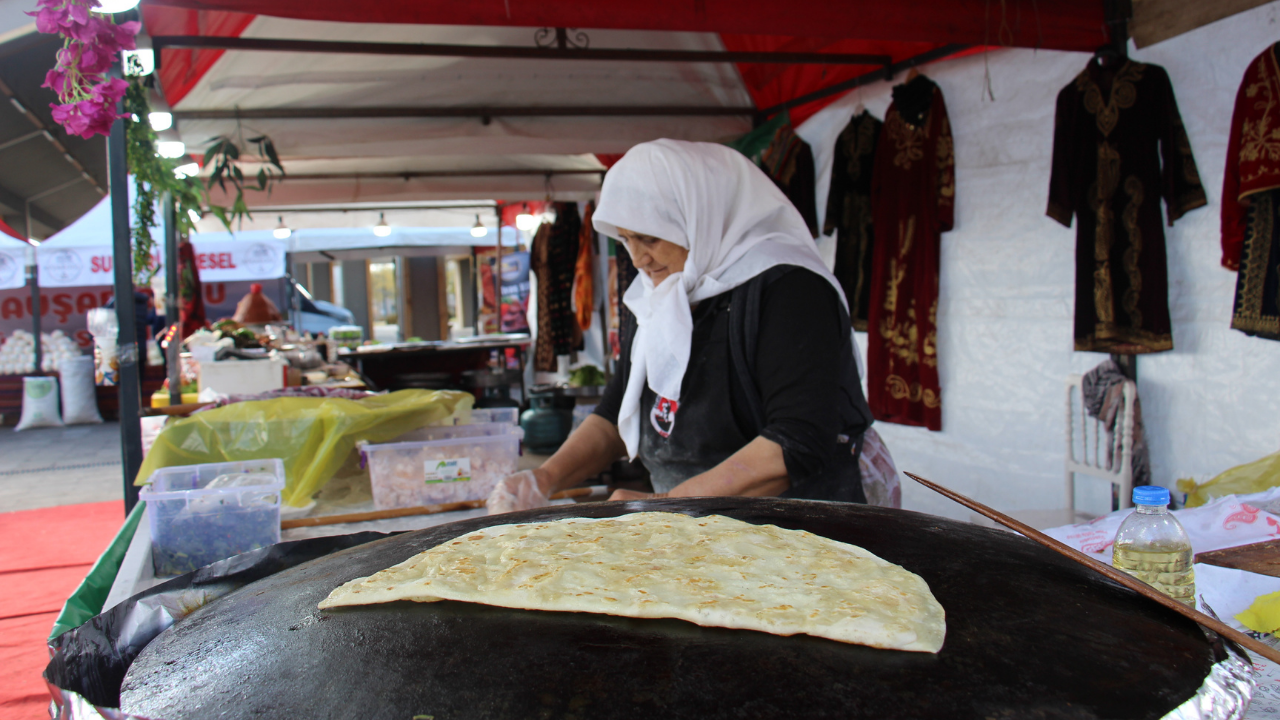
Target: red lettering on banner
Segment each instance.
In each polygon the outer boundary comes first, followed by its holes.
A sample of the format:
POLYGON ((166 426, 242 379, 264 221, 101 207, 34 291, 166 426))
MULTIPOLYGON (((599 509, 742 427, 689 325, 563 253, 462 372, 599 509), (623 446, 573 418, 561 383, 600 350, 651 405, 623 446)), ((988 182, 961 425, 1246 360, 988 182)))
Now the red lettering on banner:
POLYGON ((113 290, 104 290, 100 292, 99 307, 106 306, 112 299, 114 294, 113 290))
POLYGON ((224 256, 227 262, 225 266, 228 269, 238 269, 234 262, 234 257, 232 253, 225 253, 224 256))
POLYGON ((64 293, 60 293, 53 296, 54 311, 58 318, 60 324, 66 324, 69 316, 74 310, 71 295, 64 293))
POLYGON ((74 333, 74 337, 77 342, 77 345, 82 348, 87 348, 91 346, 93 342, 92 335, 86 330, 79 330, 74 333))
POLYGON ((76 312, 82 314, 87 313, 89 310, 99 306, 97 300, 91 292, 83 292, 78 295, 75 300, 76 304, 76 312))
POLYGON ((220 304, 226 299, 226 291, 224 283, 212 283, 204 285, 205 295, 205 303, 215 305, 220 304))
POLYGON ((15 318, 20 319, 24 318, 22 303, 18 298, 11 297, 4 299, 0 306, 0 319, 11 319, 15 318))
POLYGON ((91 260, 91 273, 110 273, 112 270, 112 264, 113 258, 110 256, 94 256, 91 260))

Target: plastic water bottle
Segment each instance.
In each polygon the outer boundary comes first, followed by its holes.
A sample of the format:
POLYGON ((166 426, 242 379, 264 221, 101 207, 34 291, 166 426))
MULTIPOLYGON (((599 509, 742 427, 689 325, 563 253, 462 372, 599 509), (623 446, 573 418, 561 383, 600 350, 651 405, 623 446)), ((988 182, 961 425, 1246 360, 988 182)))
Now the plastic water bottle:
POLYGON ((1120 525, 1113 548, 1113 566, 1145 582, 1175 600, 1194 608, 1195 589, 1191 542, 1183 527, 1168 510, 1170 495, 1166 488, 1155 486, 1140 486, 1133 489, 1134 512, 1120 525))

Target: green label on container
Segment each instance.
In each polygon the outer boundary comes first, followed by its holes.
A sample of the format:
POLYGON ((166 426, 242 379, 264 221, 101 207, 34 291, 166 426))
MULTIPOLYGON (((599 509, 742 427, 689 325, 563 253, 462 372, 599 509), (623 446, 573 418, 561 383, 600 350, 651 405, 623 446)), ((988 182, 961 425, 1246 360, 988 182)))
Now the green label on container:
POLYGON ((424 463, 425 484, 449 482, 462 482, 471 480, 471 467, 470 458, 459 458, 455 459, 429 460, 424 463))

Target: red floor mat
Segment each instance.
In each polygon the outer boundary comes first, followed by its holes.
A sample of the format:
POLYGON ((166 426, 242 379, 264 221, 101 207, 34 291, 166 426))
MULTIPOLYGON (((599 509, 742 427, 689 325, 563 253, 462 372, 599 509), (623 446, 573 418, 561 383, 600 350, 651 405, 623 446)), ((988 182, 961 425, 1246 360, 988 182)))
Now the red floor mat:
POLYGON ((40 673, 48 662, 47 637, 64 601, 72 593, 123 524, 123 502, 113 501, 7 513, 0 513, 0 583, 6 590, 0 597, 0 716, 8 720, 47 720, 49 697, 40 673))

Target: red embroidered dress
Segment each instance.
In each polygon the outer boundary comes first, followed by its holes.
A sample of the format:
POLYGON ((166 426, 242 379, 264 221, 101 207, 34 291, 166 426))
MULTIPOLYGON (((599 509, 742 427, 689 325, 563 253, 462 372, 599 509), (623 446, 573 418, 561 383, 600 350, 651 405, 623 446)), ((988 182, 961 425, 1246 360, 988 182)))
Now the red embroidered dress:
POLYGON ((894 102, 889 108, 878 141, 872 181, 873 226, 875 236, 868 321, 868 401, 875 419, 941 430, 936 324, 939 283, 940 234, 953 227, 955 190, 953 140, 941 90, 922 75, 894 89, 894 102))

